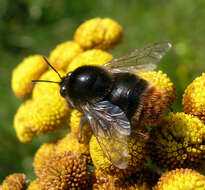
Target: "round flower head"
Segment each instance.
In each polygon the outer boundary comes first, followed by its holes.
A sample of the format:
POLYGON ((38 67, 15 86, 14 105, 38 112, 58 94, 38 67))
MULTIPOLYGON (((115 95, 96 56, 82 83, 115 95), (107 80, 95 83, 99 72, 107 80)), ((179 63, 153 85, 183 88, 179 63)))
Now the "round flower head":
POLYGON ((202 175, 190 169, 177 169, 168 172, 163 175, 162 176, 159 180, 157 184, 153 189, 154 190, 192 190, 190 189, 197 190, 204 190, 205 188, 205 176, 202 175))
POLYGON ((146 159, 148 155, 149 151, 149 149, 147 145, 147 141, 141 137, 134 133, 132 133, 128 138, 128 148, 129 152, 128 159, 128 165, 126 169, 120 169, 116 167, 109 161, 107 157, 105 157, 103 152, 94 135, 91 139, 90 142, 90 152, 93 163, 96 168, 102 170, 106 173, 111 175, 115 175, 119 178, 123 178, 125 175, 126 177, 130 175, 134 172, 140 171, 143 167, 144 169, 144 164, 146 163, 146 159))
POLYGON ((91 164, 91 160, 89 150, 89 145, 86 143, 79 143, 78 137, 77 139, 72 133, 70 133, 65 136, 65 137, 58 141, 58 144, 56 148, 56 154, 61 154, 67 151, 69 151, 73 153, 78 154, 84 155, 85 158, 88 164, 91 164))
POLYGON ((116 190, 151 190, 151 189, 147 183, 147 182, 137 176, 132 176, 128 178, 120 179, 116 176, 110 175, 103 173, 103 171, 99 170, 99 171, 97 170, 93 173, 97 176, 96 179, 95 183, 93 185, 93 190, 105 190, 109 189, 116 190))
POLYGON ((34 127, 37 134, 42 133, 47 133, 51 132, 55 130, 61 126, 67 124, 69 118, 69 114, 70 112, 68 107, 64 98, 59 95, 61 94, 50 93, 52 94, 46 94, 43 96, 39 97, 35 99, 32 105, 32 108, 29 113, 29 117, 30 125, 34 127))
POLYGON ((153 129, 151 133, 152 159, 162 168, 179 168, 184 167, 192 168, 199 167, 205 156, 205 125, 196 117, 183 113, 175 113, 177 114, 170 113, 169 116, 164 119, 161 123, 159 127, 153 129))
POLYGON ((43 167, 46 161, 51 157, 55 155, 56 148, 57 144, 56 142, 47 142, 49 143, 44 143, 37 151, 35 154, 33 164, 34 170, 37 176, 39 175, 39 173, 43 167))
POLYGON ((86 189, 88 173, 85 160, 84 157, 83 157, 79 155, 75 155, 69 152, 67 152, 51 157, 50 157, 44 165, 39 174, 40 183, 43 189, 48 190, 53 189, 57 190, 78 189, 86 189))
POLYGON ((39 178, 38 178, 34 180, 29 184, 29 185, 27 189, 28 190, 43 190, 39 182, 39 178))
POLYGON ((49 59, 52 64, 57 70, 60 69, 65 70, 70 62, 80 53, 83 51, 82 49, 76 42, 72 41, 66 41, 68 42, 64 42, 58 45, 57 46, 51 53, 49 59))
POLYGON ((95 48, 102 49, 106 49, 120 42, 122 37, 122 27, 115 21, 109 18, 102 19, 100 18, 94 18, 96 19, 92 19, 85 22, 77 28, 76 33, 75 31, 74 39, 82 48, 87 49, 95 48))
POLYGON ((36 132, 31 125, 29 120, 28 117, 30 111, 33 103, 33 100, 27 100, 25 103, 21 104, 21 105, 18 110, 16 114, 15 113, 14 122, 14 128, 17 136, 20 142, 21 141, 23 143, 27 143, 31 141, 34 136, 35 136, 36 132))
POLYGON ((84 115, 80 112, 78 110, 74 109, 71 113, 69 125, 71 129, 72 136, 73 136, 77 139, 79 139, 80 135, 81 136, 81 140, 80 138, 81 143, 84 142, 82 143, 88 144, 90 139, 92 135, 92 130, 90 126, 90 125, 87 124, 83 125, 82 132, 82 134, 80 134, 80 125, 83 119, 84 115))
POLYGON ((205 124, 205 74, 204 72, 201 76, 196 78, 186 89, 183 95, 183 101, 182 99, 183 108, 184 112, 199 117, 205 124))
MULTIPOLYGON (((58 84, 47 82, 36 82, 32 93, 32 97, 35 99, 36 99, 43 96, 57 94, 55 95, 61 96, 60 93, 60 85, 58 84)), ((38 79, 41 80, 45 80, 57 82, 61 82, 61 80, 55 71, 51 70, 49 70, 42 74, 42 76, 38 79)), ((61 71, 58 71, 59 73, 62 77, 65 76, 65 73, 61 71)))
POLYGON ((24 59, 22 63, 21 63, 13 70, 11 83, 12 89, 15 95, 19 98, 23 98, 28 97, 32 90, 32 88, 31 81, 34 80, 38 79, 41 75, 41 74, 45 72, 47 68, 47 65, 43 59, 40 55, 33 55, 35 56, 31 56, 24 59))
POLYGON ((95 49, 91 49, 93 50, 88 50, 84 52, 79 55, 68 65, 67 72, 69 72, 73 71, 79 67, 84 65, 88 65, 101 66, 109 61, 113 59, 113 56, 110 54, 104 51, 95 49))
POLYGON ((6 177, 2 184, 1 183, 0 190, 26 190, 26 176, 24 174, 16 173, 17 174, 12 174, 6 177))

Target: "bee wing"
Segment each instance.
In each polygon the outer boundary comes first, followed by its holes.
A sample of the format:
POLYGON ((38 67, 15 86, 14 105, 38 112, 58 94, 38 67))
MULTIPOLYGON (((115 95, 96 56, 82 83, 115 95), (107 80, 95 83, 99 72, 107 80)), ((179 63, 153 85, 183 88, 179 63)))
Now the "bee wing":
POLYGON ((86 105, 82 107, 83 110, 92 128, 94 134, 105 156, 117 167, 121 169, 123 169, 127 167, 128 163, 128 153, 129 155, 128 147, 127 138, 130 133, 131 130, 130 123, 127 118, 123 111, 117 106, 112 104, 108 101, 103 101, 93 105, 89 104, 86 105))
POLYGON ((139 72, 143 72, 153 70, 156 68, 156 64, 161 60, 168 50, 172 47, 171 43, 165 42, 161 42, 163 43, 155 43, 149 44, 140 48, 138 48, 124 56, 112 60, 104 65, 104 67, 112 72, 132 72, 136 73, 139 72))

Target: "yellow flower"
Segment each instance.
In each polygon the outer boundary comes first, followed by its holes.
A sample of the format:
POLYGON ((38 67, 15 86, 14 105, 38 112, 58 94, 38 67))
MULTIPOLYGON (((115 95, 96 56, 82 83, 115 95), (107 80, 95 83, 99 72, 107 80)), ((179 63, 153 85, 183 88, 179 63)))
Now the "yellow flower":
POLYGON ((186 89, 183 95, 183 101, 182 99, 183 108, 184 112, 199 117, 205 124, 205 74, 204 72, 201 76, 196 78, 186 89))
POLYGON ((205 137, 205 125, 196 117, 183 113, 175 113, 177 114, 170 113, 169 116, 164 119, 161 123, 159 127, 153 128, 151 137, 152 151, 152 158, 160 167, 165 168, 175 168, 186 167, 191 168, 200 167, 205 155, 205 147, 204 143, 205 137))
POLYGON ((34 136, 35 136, 36 132, 31 125, 29 119, 28 120, 29 113, 32 107, 33 101, 34 100, 28 100, 20 106, 14 118, 14 128, 17 136, 20 142, 21 141, 23 143, 27 143, 31 141, 34 136))
MULTIPOLYGON (((32 93, 32 97, 35 99, 39 98, 37 97, 47 96, 55 94, 59 96, 61 96, 60 93, 60 85, 58 84, 46 82, 36 82, 32 93)), ((39 79, 40 80, 46 80, 50 81, 61 82, 61 80, 57 74, 57 73, 52 70, 48 70, 43 74, 42 75, 39 79)), ((61 71, 58 71, 59 73, 62 77, 65 76, 65 73, 61 71)))
POLYGON ((90 152, 93 163, 96 168, 104 171, 108 174, 112 175, 116 175, 119 178, 124 178, 122 177, 128 176, 135 172, 139 171, 144 168, 149 151, 148 142, 144 139, 140 137, 137 134, 133 133, 128 137, 128 148, 129 152, 128 161, 128 166, 126 169, 122 170, 116 167, 109 161, 107 157, 105 157, 98 142, 95 137, 93 135, 90 141, 90 152))
POLYGON ((34 170, 36 175, 38 176, 42 169, 46 161, 51 157, 55 155, 56 148, 57 144, 57 142, 53 141, 55 142, 51 142, 45 143, 42 145, 40 147, 35 154, 33 164, 34 170))
POLYGON ((44 96, 39 97, 34 100, 32 106, 32 110, 30 110, 29 115, 29 119, 31 126, 33 126, 37 134, 42 133, 47 133, 51 132, 55 130, 63 125, 67 124, 69 117, 70 110, 69 109, 66 103, 66 100, 58 94, 53 93, 51 94, 44 94, 44 96))
POLYGON ((15 173, 16 174, 12 174, 8 176, 7 176, 3 182, 0 187, 1 190, 25 190, 26 188, 26 178, 25 174, 15 173))
POLYGON ((82 49, 76 42, 72 41, 66 41, 68 42, 64 42, 58 45, 57 46, 51 53, 49 59, 54 68, 58 70, 59 69, 65 70, 70 62, 80 53, 83 51, 82 49))
POLYGON ((77 68, 84 65, 88 65, 101 66, 109 61, 113 59, 113 56, 107 52, 105 51, 94 49, 90 50, 88 50, 84 52, 79 55, 68 65, 67 72, 71 72, 75 70, 77 68))
POLYGON ((197 190, 204 190, 205 188, 205 176, 202 175, 190 169, 177 169, 168 172, 163 175, 162 176, 159 180, 157 184, 153 189, 154 190, 192 190, 190 189, 197 190))
POLYGON ((66 152, 59 155, 54 156, 49 158, 42 168, 41 171, 38 176, 40 180, 40 183, 43 189, 48 190, 53 189, 57 190, 78 189, 86 189, 87 185, 87 181, 88 173, 85 159, 80 155, 76 155, 69 152, 66 152))
POLYGON ((87 143, 80 143, 78 142, 78 138, 74 137, 72 133, 68 133, 66 136, 58 141, 58 144, 56 148, 56 154, 61 154, 67 151, 69 151, 75 154, 79 154, 84 155, 88 164, 91 164, 92 161, 91 160, 89 150, 89 144, 87 143))
POLYGON ((102 49, 106 49, 120 42, 122 37, 122 27, 115 21, 109 18, 105 18, 103 19, 99 18, 95 18, 89 20, 85 22, 77 28, 76 33, 75 31, 74 39, 82 48, 87 49, 95 48, 102 49))
POLYGON ((38 178, 34 180, 29 184, 29 185, 27 189, 28 190, 42 190, 42 188, 39 182, 39 178, 38 178))
POLYGON ((33 55, 35 56, 30 56, 24 59, 22 63, 21 63, 13 70, 11 83, 12 89, 15 95, 19 98, 23 98, 28 97, 32 90, 31 80, 35 80, 39 78, 43 72, 47 69, 47 65, 43 59, 40 55, 33 55))

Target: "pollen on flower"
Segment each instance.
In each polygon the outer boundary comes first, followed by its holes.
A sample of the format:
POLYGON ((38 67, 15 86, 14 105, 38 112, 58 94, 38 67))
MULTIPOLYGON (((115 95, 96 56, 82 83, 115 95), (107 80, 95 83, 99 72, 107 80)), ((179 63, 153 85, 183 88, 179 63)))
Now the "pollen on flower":
POLYGON ((183 101, 182 99, 183 108, 184 112, 198 117, 205 123, 205 74, 204 72, 201 76, 196 78, 186 89, 183 95, 183 101))
POLYGON ((95 48, 100 49, 106 49, 120 42, 122 37, 122 27, 115 21, 109 18, 105 18, 103 19, 99 18, 95 18, 87 21, 80 25, 77 29, 74 36, 74 39, 82 48, 87 49, 95 48))
POLYGON ((68 42, 64 42, 58 45, 57 46, 50 54, 50 55, 49 59, 52 65, 55 69, 59 70, 65 70, 70 62, 80 53, 83 52, 82 48, 76 42, 72 41, 66 41, 68 42))
POLYGON ((197 172, 190 169, 182 169, 182 168, 180 169, 172 170, 162 175, 157 184, 153 189, 154 190, 179 190, 177 189, 184 190, 192 189, 199 190, 204 190, 205 186, 205 176, 204 176, 197 172))
POLYGON ((13 174, 12 174, 6 177, 2 183, 0 187, 1 190, 25 190, 26 188, 26 178, 25 174, 17 173, 13 174))
POLYGON ((68 65, 67 72, 70 72, 81 66, 86 65, 102 66, 104 64, 113 59, 113 56, 109 53, 105 51, 101 50, 93 49, 92 50, 88 50, 80 54, 68 65))
POLYGON ((160 167, 165 168, 171 168, 173 169, 182 167, 195 168, 199 167, 204 159, 205 153, 204 148, 203 150, 204 145, 205 135, 205 125, 196 117, 183 113, 175 113, 177 114, 170 113, 160 124, 157 128, 154 128, 151 133, 152 158, 160 167))
POLYGON ((27 143, 31 141, 35 135, 36 133, 35 129, 32 127, 28 118, 29 113, 32 107, 33 101, 34 100, 28 100, 20 106, 15 115, 14 120, 14 128, 17 136, 20 142, 21 141, 23 143, 27 143))
POLYGON ((12 89, 15 95, 19 98, 24 98, 28 97, 32 90, 32 88, 31 81, 34 80, 38 79, 46 70, 47 69, 47 65, 43 59, 40 55, 33 55, 35 56, 30 56, 26 58, 13 70, 11 83, 12 89))
POLYGON ((70 152, 64 152, 64 153, 50 157, 41 169, 41 171, 38 175, 42 188, 46 190, 54 189, 58 190, 77 189, 86 189, 87 186, 88 172, 85 159, 79 155, 73 154, 70 152))
POLYGON ((104 154, 98 142, 94 136, 93 135, 90 141, 90 152, 91 156, 94 166, 98 169, 103 170, 108 174, 112 175, 116 175, 119 179, 120 178, 131 175, 134 172, 140 171, 144 168, 149 151, 148 143, 143 139, 133 132, 128 138, 128 149, 129 153, 128 158, 128 165, 126 169, 122 170, 121 170, 113 165, 104 154))

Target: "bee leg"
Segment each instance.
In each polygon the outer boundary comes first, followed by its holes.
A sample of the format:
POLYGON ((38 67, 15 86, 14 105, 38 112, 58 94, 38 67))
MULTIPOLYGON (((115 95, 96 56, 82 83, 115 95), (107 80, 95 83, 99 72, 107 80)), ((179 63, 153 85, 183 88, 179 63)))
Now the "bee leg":
POLYGON ((79 128, 79 132, 78 141, 79 143, 83 143, 83 138, 82 140, 83 132, 83 127, 87 122, 87 120, 85 116, 81 116, 80 124, 79 128))
POLYGON ((150 137, 148 133, 149 132, 145 132, 140 130, 135 130, 134 132, 138 135, 145 140, 148 140, 150 137))

